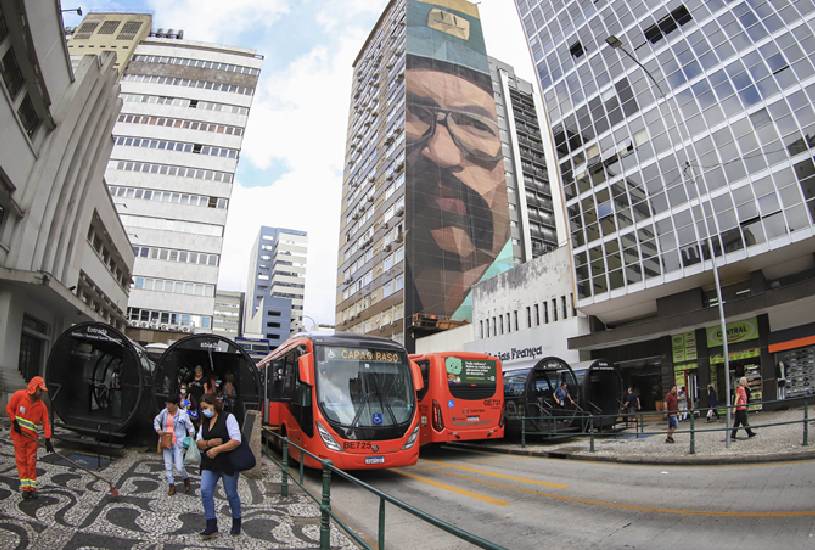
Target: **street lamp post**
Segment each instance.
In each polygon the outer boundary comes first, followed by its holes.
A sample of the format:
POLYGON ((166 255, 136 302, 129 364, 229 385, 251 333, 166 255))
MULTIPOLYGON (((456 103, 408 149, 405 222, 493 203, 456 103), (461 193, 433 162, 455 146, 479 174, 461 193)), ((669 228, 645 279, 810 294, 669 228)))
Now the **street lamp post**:
MULTIPOLYGON (((307 315, 303 314, 302 317, 303 319, 307 319, 311 321, 312 323, 312 330, 316 329, 318 325, 318 323, 311 317, 307 315)), ((303 324, 303 328, 305 329, 305 324, 303 324)))
MULTIPOLYGON (((707 239, 717 295, 718 309, 721 327, 726 395, 726 423, 727 431, 725 435, 725 445, 729 448, 730 442, 731 412, 729 357, 726 317, 724 311, 724 304, 712 235, 702 203, 702 190, 691 168, 691 164, 688 160, 683 170, 691 169, 691 180, 695 186, 702 215, 705 220, 705 226, 707 234, 707 239)), ((652 73, 626 48, 618 37, 612 35, 605 40, 608 45, 620 51, 640 67, 653 83, 670 109, 676 125, 684 141, 685 137, 679 117, 672 102, 662 88, 652 73)), ((701 240, 696 223, 694 221, 694 232, 697 243, 701 244, 701 240)), ((715 214, 712 198, 708 195, 708 201, 711 211, 711 215, 715 214)), ((704 255, 700 259, 704 263, 704 255)), ((691 136, 687 135, 689 141, 691 136)))

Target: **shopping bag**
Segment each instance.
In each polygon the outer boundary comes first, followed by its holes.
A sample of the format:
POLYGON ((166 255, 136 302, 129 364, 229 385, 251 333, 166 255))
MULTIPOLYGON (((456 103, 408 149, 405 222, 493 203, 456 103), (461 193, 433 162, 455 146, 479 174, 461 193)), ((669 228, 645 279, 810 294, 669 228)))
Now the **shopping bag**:
POLYGON ((256 464, 256 459, 250 448, 246 437, 242 435, 241 438, 241 444, 236 448, 226 454, 227 460, 230 466, 233 471, 244 471, 254 468, 256 464))
POLYGON ((201 460, 201 456, 198 448, 194 441, 193 441, 191 445, 187 448, 184 454, 184 464, 187 466, 195 466, 200 465, 201 460))
POLYGON ((193 438, 189 436, 186 436, 183 440, 183 446, 184 450, 189 449, 190 446, 195 445, 193 438))

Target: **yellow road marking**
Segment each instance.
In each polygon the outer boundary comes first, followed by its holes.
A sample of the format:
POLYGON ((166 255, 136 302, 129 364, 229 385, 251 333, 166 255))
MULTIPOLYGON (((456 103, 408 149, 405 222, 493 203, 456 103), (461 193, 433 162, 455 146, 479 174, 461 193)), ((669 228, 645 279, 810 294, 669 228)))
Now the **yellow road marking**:
MULTIPOLYGON (((570 495, 514 486, 504 483, 477 478, 473 476, 446 471, 445 474, 457 478, 472 481, 484 486, 496 489, 500 489, 538 496, 570 504, 574 504, 643 513, 662 514, 697 517, 769 518, 815 517, 815 510, 761 511, 691 509, 662 507, 609 501, 608 500, 570 495)), ((429 468, 436 469, 434 465, 429 468)))
POLYGON ((439 489, 449 491, 476 500, 498 506, 506 506, 510 503, 507 500, 494 497, 473 491, 461 488, 434 480, 428 477, 406 472, 401 470, 390 470, 400 475, 439 489))
POLYGON ((422 461, 444 469, 453 469, 465 472, 501 479, 532 485, 540 486, 552 489, 564 489, 568 487, 568 484, 545 481, 526 477, 512 475, 459 464, 453 464, 435 460, 427 459, 422 459, 422 461))

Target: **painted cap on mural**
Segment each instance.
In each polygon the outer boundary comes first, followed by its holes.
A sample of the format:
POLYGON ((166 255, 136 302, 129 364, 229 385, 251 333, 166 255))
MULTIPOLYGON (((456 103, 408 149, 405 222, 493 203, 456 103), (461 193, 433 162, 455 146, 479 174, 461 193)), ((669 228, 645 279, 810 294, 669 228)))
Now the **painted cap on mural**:
POLYGON ((467 67, 477 71, 488 73, 489 71, 483 34, 477 7, 467 0, 409 0, 407 12, 407 49, 409 54, 438 60, 467 67))
POLYGON ((45 392, 48 392, 48 389, 45 384, 43 377, 39 376, 34 376, 28 383, 27 387, 27 391, 29 394, 33 394, 39 389, 45 392))

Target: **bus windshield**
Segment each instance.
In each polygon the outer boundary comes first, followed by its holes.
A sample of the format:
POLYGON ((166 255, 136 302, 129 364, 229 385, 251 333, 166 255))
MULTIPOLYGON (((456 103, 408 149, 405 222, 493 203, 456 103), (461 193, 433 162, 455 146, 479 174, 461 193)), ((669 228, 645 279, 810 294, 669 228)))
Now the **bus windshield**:
POLYGON ((387 428, 407 424, 412 420, 414 411, 414 395, 406 355, 399 351, 329 346, 316 346, 316 380, 318 399, 321 410, 330 423, 344 427, 349 434, 360 428, 387 428))
POLYGON ((493 396, 496 391, 497 385, 496 375, 497 371, 497 360, 491 359, 469 359, 451 356, 445 358, 445 368, 448 384, 451 394, 455 397, 463 399, 479 399, 493 396))

